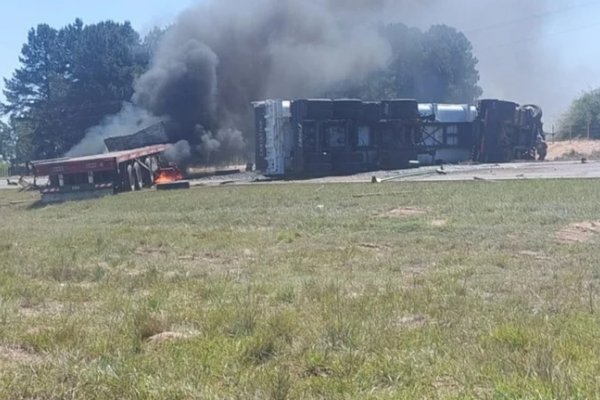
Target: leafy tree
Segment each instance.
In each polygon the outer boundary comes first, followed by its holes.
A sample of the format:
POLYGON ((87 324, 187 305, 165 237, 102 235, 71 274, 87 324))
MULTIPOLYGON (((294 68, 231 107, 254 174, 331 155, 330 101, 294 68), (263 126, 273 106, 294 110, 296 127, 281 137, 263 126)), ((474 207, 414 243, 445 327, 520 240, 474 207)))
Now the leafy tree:
POLYGON ((432 26, 426 33, 416 28, 410 28, 403 24, 391 24, 381 28, 382 35, 386 38, 392 51, 392 57, 386 68, 374 72, 364 81, 357 84, 341 83, 328 94, 334 97, 354 97, 374 100, 396 98, 414 98, 426 102, 450 102, 471 103, 483 93, 478 85, 479 77, 477 66, 478 60, 474 57, 472 46, 465 35, 453 28, 443 25, 432 26))
POLYGON ((169 31, 170 27, 162 28, 154 27, 151 31, 147 33, 142 42, 143 51, 148 55, 148 59, 151 59, 158 49, 161 41, 164 37, 167 32, 169 31))
POLYGON ((422 42, 423 56, 421 62, 417 94, 418 98, 428 101, 461 102, 470 103, 482 94, 482 90, 477 84, 479 80, 479 74, 476 68, 478 61, 474 56, 472 45, 464 34, 451 27, 444 25, 434 25, 423 35, 422 42))
POLYGON ((110 21, 85 26, 80 19, 58 31, 43 23, 30 31, 20 57, 21 67, 15 71, 11 79, 5 79, 5 90, 6 102, 3 106, 3 113, 14 121, 19 155, 25 158, 46 158, 60 156, 81 140, 88 128, 97 124, 106 116, 119 110, 122 102, 131 99, 134 79, 148 66, 150 54, 142 44, 139 36, 128 22, 121 24, 110 21))
POLYGON ((86 26, 81 31, 73 30, 75 37, 69 47, 71 54, 69 62, 70 68, 70 75, 72 79, 69 96, 69 105, 65 110, 64 118, 71 122, 74 126, 69 131, 66 140, 69 148, 81 140, 86 129, 97 124, 107 115, 116 113, 121 107, 122 102, 130 99, 133 93, 133 80, 144 71, 148 64, 150 55, 143 47, 139 36, 129 23, 121 24, 109 21, 97 24, 86 26))
POLYGON ((15 155, 14 159, 18 163, 23 163, 32 160, 33 148, 34 120, 26 118, 13 117, 10 121, 10 126, 12 127, 14 139, 15 147, 14 151, 15 155))
POLYGON ((41 122, 32 126, 34 133, 31 139, 31 145, 36 148, 38 154, 43 155, 52 154, 56 152, 55 142, 47 139, 60 135, 60 126, 55 122, 59 121, 52 115, 55 109, 55 104, 59 104, 64 95, 66 84, 64 75, 65 69, 59 59, 58 54, 57 42, 58 32, 44 23, 28 33, 28 41, 23 47, 20 59, 22 67, 14 72, 13 79, 5 80, 6 88, 4 92, 7 100, 3 107, 4 112, 14 118, 36 120, 41 122))
POLYGON ((562 117, 559 125, 558 138, 564 139, 572 137, 587 137, 589 132, 592 137, 598 138, 600 129, 600 88, 583 93, 583 94, 573 101, 568 110, 562 117))
POLYGON ((12 128, 7 124, 0 120, 0 160, 11 160, 15 158, 15 141, 14 132, 12 128))

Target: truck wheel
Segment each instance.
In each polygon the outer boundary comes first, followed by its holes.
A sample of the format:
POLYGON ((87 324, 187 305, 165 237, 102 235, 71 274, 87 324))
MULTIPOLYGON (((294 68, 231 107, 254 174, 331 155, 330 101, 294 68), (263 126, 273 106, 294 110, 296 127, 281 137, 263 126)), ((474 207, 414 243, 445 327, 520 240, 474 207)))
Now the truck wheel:
POLYGON ((140 190, 143 188, 144 184, 143 176, 142 172, 142 168, 137 161, 134 165, 134 169, 136 180, 136 190, 140 190))
POLYGON ((146 161, 146 165, 148 166, 148 170, 144 168, 142 172, 143 172, 145 181, 148 188, 151 188, 154 184, 154 171, 158 170, 157 161, 152 157, 148 157, 146 161))
POLYGON ((131 164, 127 166, 128 187, 131 191, 135 191, 136 189, 136 175, 133 167, 131 164))

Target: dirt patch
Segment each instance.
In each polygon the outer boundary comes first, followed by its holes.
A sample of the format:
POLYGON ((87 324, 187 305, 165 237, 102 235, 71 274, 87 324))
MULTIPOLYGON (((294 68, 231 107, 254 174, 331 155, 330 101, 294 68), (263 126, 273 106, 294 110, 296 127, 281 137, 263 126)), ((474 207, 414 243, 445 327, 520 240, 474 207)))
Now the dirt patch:
POLYGON ((554 160, 563 158, 573 155, 573 158, 579 158, 582 156, 590 156, 594 153, 600 152, 600 140, 574 140, 572 141, 562 141, 549 143, 547 159, 550 160, 554 160))
POLYGON ((385 216, 392 217, 405 217, 425 215, 427 211, 419 208, 413 207, 399 207, 401 208, 396 208, 389 211, 385 214, 385 216))
POLYGON ((50 316, 55 316, 67 312, 65 305, 59 302, 53 301, 46 301, 43 303, 35 305, 23 304, 19 309, 20 314, 26 317, 37 317, 41 315, 50 316))
POLYGON ((134 254, 138 256, 153 257, 157 257, 166 256, 167 254, 167 250, 165 249, 149 247, 144 246, 146 247, 141 247, 135 250, 134 254))
POLYGON ((364 248, 376 250, 384 250, 389 248, 389 246, 380 244, 370 243, 365 243, 367 242, 363 243, 359 243, 358 246, 364 248))
POLYGON ((533 258, 537 260, 544 261, 551 260, 551 257, 549 257, 543 253, 534 251, 524 250, 526 251, 520 251, 519 253, 520 255, 533 258))
POLYGON ((407 315, 399 318, 395 323, 396 327, 403 329, 415 329, 420 328, 426 325, 428 321, 427 317, 423 315, 407 315))
POLYGON ((443 227, 447 225, 448 223, 448 221, 446 220, 434 220, 432 221, 431 222, 431 226, 436 227, 443 227))
POLYGON ((198 336, 199 332, 182 332, 166 331, 152 336, 147 339, 147 343, 152 344, 157 344, 155 345, 161 344, 166 342, 170 342, 192 338, 198 336))
POLYGON ((557 232, 555 236, 557 242, 563 244, 567 244, 586 243, 593 239, 596 235, 600 235, 600 221, 585 221, 571 224, 557 232))
POLYGON ((180 255, 176 258, 181 261, 197 261, 206 262, 210 263, 221 258, 220 254, 209 252, 201 254, 190 254, 180 255))
POLYGON ((42 357, 21 347, 17 346, 6 346, 0 345, 0 365, 5 364, 17 364, 28 365, 37 364, 42 362, 42 357))

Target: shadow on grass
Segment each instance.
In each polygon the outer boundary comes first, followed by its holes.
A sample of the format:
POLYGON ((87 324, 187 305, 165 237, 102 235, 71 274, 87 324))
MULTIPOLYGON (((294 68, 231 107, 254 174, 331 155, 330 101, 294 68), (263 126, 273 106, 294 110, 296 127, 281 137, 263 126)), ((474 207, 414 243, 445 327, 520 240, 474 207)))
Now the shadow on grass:
MULTIPOLYGON (((38 200, 34 201, 26 207, 26 210, 36 210, 46 208, 51 203, 45 203, 41 201, 43 200, 38 200)), ((58 203, 52 203, 55 204, 60 204, 58 203)))

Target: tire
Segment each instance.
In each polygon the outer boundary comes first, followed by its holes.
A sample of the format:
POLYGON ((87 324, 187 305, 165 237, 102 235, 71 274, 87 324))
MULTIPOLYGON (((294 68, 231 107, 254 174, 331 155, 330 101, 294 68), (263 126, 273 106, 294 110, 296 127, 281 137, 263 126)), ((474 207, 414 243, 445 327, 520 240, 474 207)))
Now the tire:
POLYGON ((130 163, 127 167, 127 186, 128 190, 133 191, 135 191, 137 186, 136 179, 136 175, 133 167, 130 163))
POLYGON ((135 190, 140 190, 143 188, 144 184, 143 173, 142 168, 138 162, 135 162, 133 168, 135 173, 136 181, 135 190))

